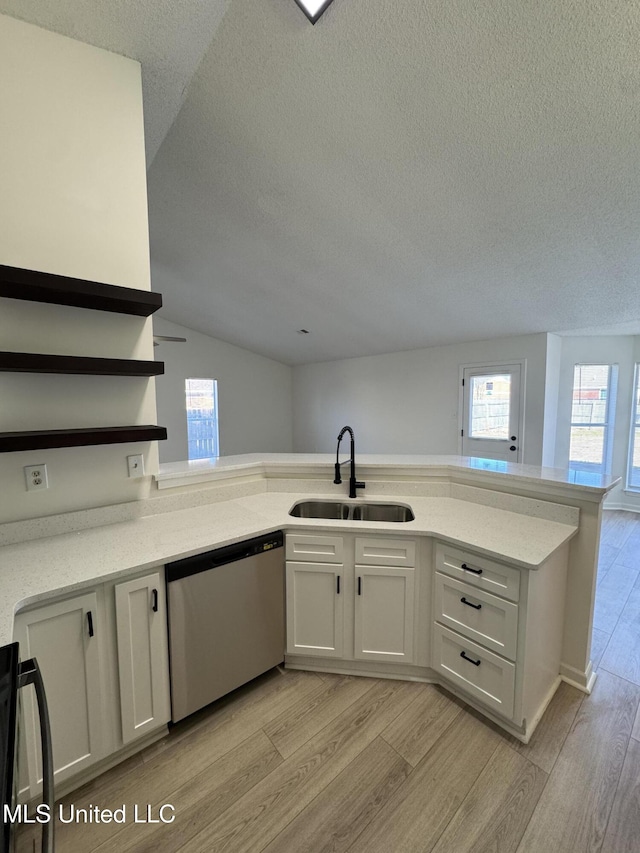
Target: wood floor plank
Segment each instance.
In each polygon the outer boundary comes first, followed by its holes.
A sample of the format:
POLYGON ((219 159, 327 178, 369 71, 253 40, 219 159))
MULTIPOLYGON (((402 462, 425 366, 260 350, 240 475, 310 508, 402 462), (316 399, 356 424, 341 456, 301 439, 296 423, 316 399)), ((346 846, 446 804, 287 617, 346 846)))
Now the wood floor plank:
POLYGON ((621 776, 606 832, 602 853, 636 853, 640 847, 640 743, 632 739, 629 743, 621 776))
POLYGON ((347 676, 334 676, 331 680, 325 681, 325 688, 296 704, 264 726, 264 731, 283 757, 287 758, 348 708, 354 702, 374 686, 376 679, 347 676))
POLYGON ((600 546, 598 560, 598 573, 597 580, 599 584, 611 565, 616 561, 616 558, 620 552, 620 548, 609 544, 603 541, 600 546))
POLYGON ((501 741, 500 735, 466 712, 456 718, 399 790, 378 813, 349 849, 350 853, 429 853, 458 809, 501 741))
POLYGON ((498 850, 502 853, 514 853, 541 794, 548 777, 544 771, 517 753, 506 743, 501 742, 434 848, 434 853, 487 853, 498 850))
POLYGON ((175 725, 165 738, 143 751, 142 756, 144 761, 154 760, 158 754, 168 747, 174 750, 182 739, 205 736, 207 731, 225 726, 239 732, 239 742, 271 720, 283 713, 306 696, 326 689, 323 680, 314 673, 299 671, 281 671, 276 668, 175 725))
POLYGON ((636 527, 626 540, 616 557, 615 562, 621 565, 637 569, 640 569, 640 530, 636 527))
POLYGON ((594 616, 594 627, 607 633, 612 633, 624 607, 631 591, 638 578, 639 572, 634 569, 614 563, 601 583, 597 588, 594 616))
POLYGON ((382 736, 413 768, 420 762, 451 723, 461 712, 465 704, 435 685, 426 685, 425 691, 415 698, 414 702, 385 729, 382 736))
MULTIPOLYGON (((169 801, 175 810, 175 820, 170 824, 129 824, 95 849, 97 853, 127 853, 132 850, 141 853, 173 853, 199 832, 202 826, 221 814, 239 798, 282 763, 283 759, 265 734, 261 730, 200 773, 193 776, 181 787, 169 795, 169 801)), ((164 796, 161 802, 155 803, 154 815, 158 815, 158 807, 168 800, 164 796)), ((167 790, 174 784, 167 778, 167 790)))
POLYGON ((636 527, 636 514, 634 513, 621 510, 615 510, 611 511, 603 511, 602 518, 601 542, 621 548, 627 540, 636 527))
POLYGON ((514 740, 514 748, 520 754, 549 774, 552 770, 585 696, 581 691, 563 682, 559 687, 528 744, 523 744, 514 740))
POLYGON ((628 598, 600 662, 600 668, 640 685, 640 581, 637 581, 628 598))
POLYGON ((348 848, 384 804, 404 782, 412 769, 383 739, 377 738, 356 757, 335 780, 331 783, 264 849, 264 853, 340 853, 348 848))
MULTIPOLYGON (((176 790, 243 742, 252 734, 260 730, 265 720, 270 720, 305 696, 325 687, 319 679, 300 679, 297 673, 280 677, 278 681, 258 685, 252 695, 242 694, 235 703, 226 703, 220 710, 210 709, 209 724, 187 728, 186 734, 177 726, 168 737, 170 748, 165 746, 141 764, 135 773, 129 773, 123 778, 106 778, 99 787, 100 801, 97 801, 97 788, 92 784, 79 789, 61 800, 64 809, 73 803, 78 809, 98 804, 103 808, 118 808, 124 803, 147 803, 170 802, 167 798, 176 790), (174 731, 176 736, 172 743, 174 731)), ((81 824, 74 829, 73 836, 79 845, 77 849, 83 853, 103 842, 113 833, 114 824, 104 824, 99 828, 92 824, 81 824)), ((58 826, 60 838, 65 839, 72 828, 71 824, 58 826)))
POLYGON ((592 635, 591 658, 594 669, 597 669, 612 634, 603 631, 597 628, 592 628, 592 635))
POLYGON ((239 798, 221 817, 213 821, 180 849, 186 853, 220 853, 227 850, 236 853, 256 853, 269 843, 334 779, 366 748, 413 699, 425 686, 417 683, 396 681, 379 681, 337 719, 331 723, 243 797, 239 798))
POLYGON ((628 742, 640 700, 640 688, 601 670, 592 695, 584 700, 518 848, 518 853, 539 853, 544 850, 566 853, 590 853, 600 850, 623 764, 628 742))

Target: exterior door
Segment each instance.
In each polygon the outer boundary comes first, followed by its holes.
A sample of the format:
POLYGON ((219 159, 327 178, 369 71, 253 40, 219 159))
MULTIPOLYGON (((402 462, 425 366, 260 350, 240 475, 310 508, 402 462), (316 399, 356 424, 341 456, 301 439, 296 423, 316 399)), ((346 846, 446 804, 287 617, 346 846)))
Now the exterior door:
POLYGON ((522 458, 523 369, 521 363, 463 367, 462 389, 463 395, 461 438, 461 453, 465 456, 520 462, 522 458))

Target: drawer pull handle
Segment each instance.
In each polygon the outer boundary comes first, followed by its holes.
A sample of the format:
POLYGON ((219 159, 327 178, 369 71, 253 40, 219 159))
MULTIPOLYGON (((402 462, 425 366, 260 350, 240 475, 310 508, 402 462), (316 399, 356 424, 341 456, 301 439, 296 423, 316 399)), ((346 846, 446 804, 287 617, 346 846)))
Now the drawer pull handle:
POLYGON ((89 637, 93 637, 94 633, 93 616, 91 611, 88 611, 87 613, 88 631, 89 637))
POLYGON ((463 650, 460 654, 461 657, 475 666, 480 666, 481 662, 480 660, 473 660, 472 658, 468 657, 464 651, 463 650))
POLYGON ((483 569, 474 569, 468 566, 467 565, 466 563, 462 563, 461 568, 465 571, 467 571, 475 574, 480 575, 483 573, 483 569))
POLYGON ((463 596, 460 600, 462 603, 473 608, 477 610, 480 610, 482 606, 481 604, 474 604, 469 601, 463 596))
POLYGON ((154 612, 158 612, 158 590, 154 588, 153 590, 152 588, 152 611, 154 612))
POLYGON ((339 596, 340 592, 340 575, 337 575, 337 593, 339 596))
POLYGON ((362 578, 358 576, 357 593, 360 596, 362 593, 362 578))

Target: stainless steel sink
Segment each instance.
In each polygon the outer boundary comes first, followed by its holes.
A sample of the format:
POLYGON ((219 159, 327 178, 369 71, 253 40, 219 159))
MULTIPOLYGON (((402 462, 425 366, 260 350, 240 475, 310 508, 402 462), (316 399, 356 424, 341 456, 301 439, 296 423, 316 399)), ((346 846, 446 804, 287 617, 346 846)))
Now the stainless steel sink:
POLYGON ((350 503, 320 500, 307 500, 296 503, 288 513, 292 516, 302 518, 312 518, 342 520, 369 521, 387 523, 401 523, 413 521, 415 517, 411 507, 403 504, 387 503, 350 503))
POLYGON ((299 501, 289 512, 291 516, 303 518, 314 518, 344 520, 348 519, 349 509, 349 505, 341 502, 326 501, 318 500, 299 501))
POLYGON ((399 504, 386 504, 367 503, 354 505, 352 509, 352 516, 353 520, 381 522, 401 523, 413 521, 415 517, 411 507, 399 504))

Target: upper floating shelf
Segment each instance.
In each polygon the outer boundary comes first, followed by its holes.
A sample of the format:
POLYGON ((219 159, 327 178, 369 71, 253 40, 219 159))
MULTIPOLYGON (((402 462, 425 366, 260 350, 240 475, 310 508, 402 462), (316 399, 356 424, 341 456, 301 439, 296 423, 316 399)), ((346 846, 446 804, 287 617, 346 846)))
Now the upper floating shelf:
POLYGON ((0 433, 0 453, 44 449, 149 441, 164 440, 168 437, 166 428, 154 425, 133 425, 125 426, 74 429, 11 432, 0 433))
POLYGON ((73 374, 150 377, 164 374, 164 362, 77 356, 37 354, 36 353, 0 352, 0 372, 14 372, 52 374, 73 374))
POLYGON ((0 265, 0 296, 23 300, 65 305, 111 312, 148 317, 162 306, 162 296, 158 293, 68 277, 60 275, 0 265))

